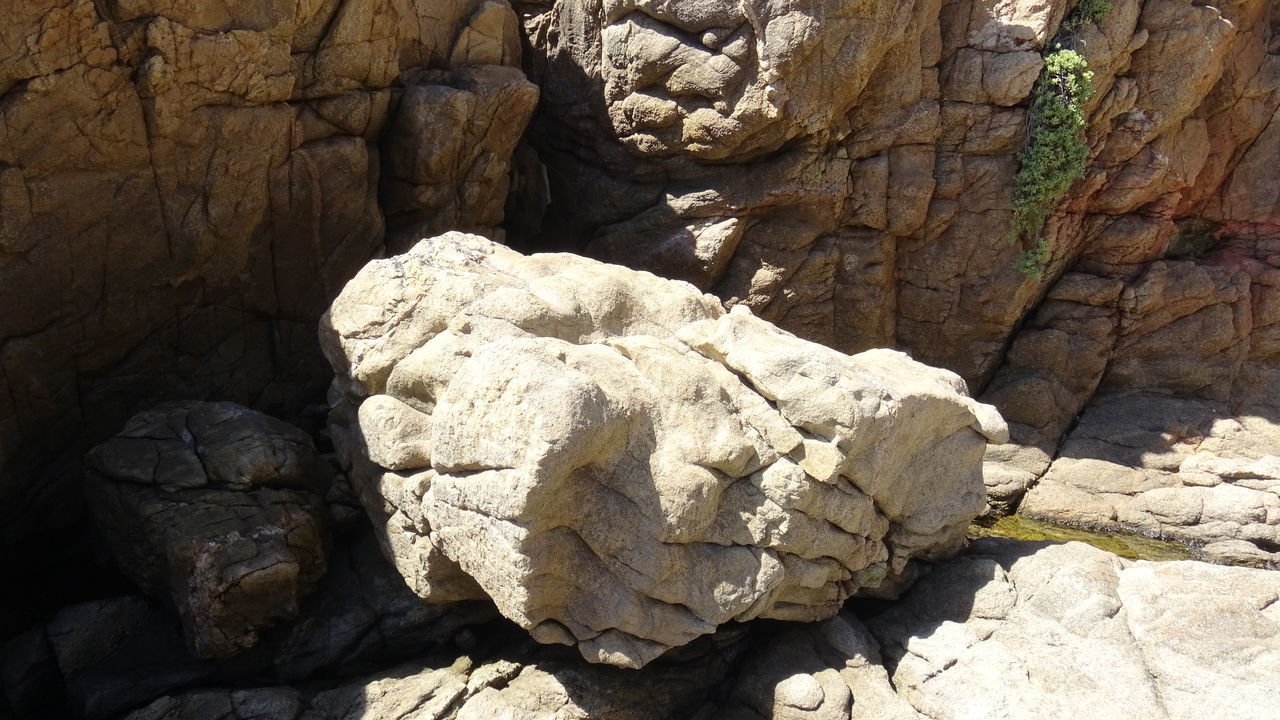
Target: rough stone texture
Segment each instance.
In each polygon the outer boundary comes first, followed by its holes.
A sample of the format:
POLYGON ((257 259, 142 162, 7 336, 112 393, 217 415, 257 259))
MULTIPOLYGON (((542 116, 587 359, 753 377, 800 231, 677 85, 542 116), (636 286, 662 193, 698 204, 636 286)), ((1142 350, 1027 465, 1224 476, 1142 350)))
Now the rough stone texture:
POLYGON ((319 691, 284 687, 231 690, 202 690, 164 697, 126 716, 127 720, 248 720, 252 718, 292 718, 298 720, 350 720, 409 717, 419 720, 598 720, 644 720, 715 717, 715 704, 704 701, 729 672, 741 651, 732 635, 688 657, 656 663, 640 674, 615 668, 533 656, 517 659, 498 658, 479 663, 464 655, 451 664, 423 667, 407 666, 379 674, 364 681, 319 691))
POLYGON ((1019 150, 1024 146, 1029 98, 1047 44, 1074 3, 1064 0, 865 2, 561 0, 519 3, 527 35, 526 67, 545 92, 530 133, 551 178, 543 242, 693 283, 790 331, 849 353, 872 347, 901 347, 918 360, 954 370, 1009 418, 1014 445, 991 449, 988 473, 993 509, 1008 510, 1047 468, 1062 434, 1098 390, 1146 389, 1220 400, 1251 392, 1254 369, 1280 374, 1276 339, 1280 180, 1274 171, 1280 102, 1280 55, 1273 2, 1246 0, 1208 5, 1187 0, 1118 0, 1101 22, 1076 30, 1073 41, 1094 71, 1095 98, 1087 104, 1089 168, 1051 217, 1043 233, 1052 250, 1043 280, 1027 279, 1013 267, 1022 247, 1007 242, 1019 150))
POLYGON ((1194 720, 1206 717, 1269 719, 1280 701, 1280 573, 1253 569, 1221 567, 1188 561, 1166 563, 1132 562, 1080 543, 1054 545, 985 538, 966 553, 936 566, 897 605, 856 615, 846 612, 820 623, 716 633, 684 657, 665 657, 638 672, 571 662, 536 655, 445 661, 426 668, 404 668, 331 690, 276 688, 194 691, 162 698, 128 716, 132 720, 242 720, 268 716, 316 720, 411 716, 445 720, 635 718, 758 720, 958 720, 962 719, 1067 720, 1087 713, 1102 719, 1194 720))
POLYGON ((259 630, 297 615, 299 602, 326 572, 330 521, 323 501, 334 471, 318 459, 310 437, 293 426, 233 403, 167 403, 133 417, 121 433, 90 451, 86 488, 91 508, 123 572, 147 593, 176 606, 193 652, 200 657, 225 657, 257 643, 259 630))
POLYGON ((883 649, 893 688, 925 717, 943 720, 966 718, 1076 718, 1084 711, 1096 718, 1177 718, 1230 717, 1245 720, 1271 718, 1280 704, 1280 574, 1262 570, 1220 567, 1191 561, 1161 563, 1131 562, 1080 543, 1047 546, 984 538, 967 554, 938 568, 916 584, 900 604, 865 622, 883 649))
POLYGON ((1243 424, 1252 416, 1274 424, 1280 404, 1276 381, 1280 374, 1280 266, 1275 261, 1280 242, 1231 240, 1200 262, 1163 260, 1152 263, 1132 281, 1106 280, 1082 272, 1064 275, 1013 342, 1001 368, 982 398, 999 406, 1009 421, 1014 445, 991 450, 986 478, 995 505, 1015 504, 1027 487, 1045 473, 1060 444, 1060 437, 1096 395, 1099 404, 1118 393, 1142 391, 1210 402, 1218 414, 1234 416, 1243 424))
POLYGON ((1268 1, 1248 0, 1208 6, 1184 0, 1119 0, 1104 19, 1075 33, 1095 75, 1096 97, 1088 104, 1091 168, 1045 229, 1054 255, 1044 282, 1029 281, 1013 268, 1020 248, 1007 243, 1014 176, 1026 129, 1026 104, 1042 62, 1039 54, 1074 3, 1062 0, 872 2, 848 0, 746 2, 561 0, 520 3, 530 47, 525 64, 545 95, 532 131, 551 178, 548 236, 596 256, 685 279, 802 335, 846 351, 897 344, 924 362, 950 367, 978 387, 992 376, 1019 321, 1073 263, 1102 280, 1124 276, 1163 254, 1181 218, 1202 218, 1230 228, 1229 236, 1276 238, 1280 223, 1274 208, 1280 183, 1259 161, 1274 141, 1271 118, 1280 104, 1280 71, 1268 1))
POLYGON ((0 653, 0 670, 5 692, 18 717, 73 717, 88 720, 108 720, 162 696, 188 687, 272 683, 303 683, 317 678, 352 677, 402 661, 443 653, 455 655, 473 626, 496 616, 490 605, 478 604, 445 608, 422 604, 383 556, 370 528, 342 542, 329 560, 329 570, 313 595, 301 601, 299 619, 266 632, 258 644, 232 658, 204 660, 190 656, 180 624, 170 608, 136 595, 89 602, 62 609, 50 621, 10 641, 0 653))
POLYGON ((322 343, 336 371, 331 432, 391 556, 414 590, 433 603, 485 595, 540 642, 575 644, 588 660, 636 667, 731 620, 766 618, 813 621, 833 615, 851 593, 902 572, 911 558, 935 559, 959 548, 968 521, 985 505, 979 465, 986 443, 1007 437, 995 409, 970 401, 959 378, 884 349, 850 357, 779 331, 742 308, 731 313, 692 286, 570 255, 522 255, 476 236, 452 233, 422 242, 405 255, 370 263, 346 287, 322 322, 322 343))
POLYGON ((1233 414, 1221 403, 1143 394, 1110 396, 1089 408, 1066 439, 1058 457, 1022 501, 1020 512, 1037 517, 1106 528, 1122 528, 1203 545, 1207 555, 1228 561, 1280 564, 1280 428, 1275 415, 1233 414))
POLYGON ((6 562, 42 564, 48 536, 64 537, 84 520, 77 507, 78 456, 136 412, 163 399, 218 397, 288 414, 321 392, 328 375, 316 349, 314 322, 343 283, 382 247, 384 224, 413 234, 459 226, 495 233, 505 198, 508 160, 537 96, 519 71, 517 18, 503 0, 261 0, 239 3, 174 0, 23 0, 6 3, 0 37, 0 308, 0 515, 6 562))
POLYGON ((732 694, 720 717, 730 720, 758 720, 763 717, 778 720, 926 720, 907 701, 895 694, 884 666, 878 644, 865 627, 850 613, 843 612, 835 617, 820 623, 792 627, 764 641, 758 641, 739 669, 732 694))

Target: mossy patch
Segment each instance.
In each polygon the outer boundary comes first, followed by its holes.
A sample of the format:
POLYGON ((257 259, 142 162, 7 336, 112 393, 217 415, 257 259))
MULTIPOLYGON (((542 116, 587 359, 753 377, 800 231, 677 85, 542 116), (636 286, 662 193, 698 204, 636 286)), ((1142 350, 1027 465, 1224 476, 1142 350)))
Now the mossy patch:
POLYGON ((986 515, 969 526, 969 537, 973 539, 990 536, 1032 541, 1066 542, 1075 541, 1083 542, 1125 558, 1162 561, 1197 559, 1194 550, 1179 543, 1149 538, 1141 535, 1119 532, 1106 532, 1076 527, 1058 525, 1017 514, 998 518, 986 515))

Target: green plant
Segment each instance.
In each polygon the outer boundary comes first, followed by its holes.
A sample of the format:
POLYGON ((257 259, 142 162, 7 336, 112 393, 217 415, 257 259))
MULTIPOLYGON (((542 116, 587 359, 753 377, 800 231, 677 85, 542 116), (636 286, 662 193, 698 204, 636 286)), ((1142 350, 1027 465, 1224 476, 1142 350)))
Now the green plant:
POLYGON ((1036 243, 1019 257, 1018 268, 1028 277, 1040 279, 1049 254, 1048 244, 1040 235, 1049 215, 1074 183, 1084 175, 1089 152, 1084 136, 1086 125, 1084 106, 1093 94, 1092 73, 1085 58, 1074 49, 1073 33, 1084 25, 1095 22, 1112 9, 1112 0, 1081 0, 1061 25, 1049 52, 1044 57, 1044 67, 1033 88, 1030 110, 1030 128, 1026 145, 1019 156, 1019 169, 1015 179, 1011 242, 1036 243))
POLYGON ((1017 268, 1026 276, 1037 281, 1043 279, 1043 268, 1049 257, 1049 244, 1044 238, 1040 238, 1035 246, 1021 254, 1017 262, 1017 268))
POLYGON ((1085 124, 1083 106, 1092 93, 1092 73, 1087 68, 1087 61, 1073 50, 1059 50, 1045 57, 1045 67, 1034 88, 1031 109, 1032 123, 1027 146, 1020 155, 1020 167, 1015 179, 1013 232, 1016 238, 1036 238, 1050 212, 1075 181, 1083 176, 1089 150, 1083 139, 1085 124))
POLYGON ((1199 219, 1181 223, 1177 232, 1171 239, 1163 257, 1171 259, 1197 259, 1203 256, 1213 249, 1218 228, 1211 223, 1199 219))
POLYGON ((1063 21, 1059 29, 1059 36, 1073 32, 1086 25, 1097 22, 1113 9, 1113 2, 1109 0, 1081 0, 1063 21))

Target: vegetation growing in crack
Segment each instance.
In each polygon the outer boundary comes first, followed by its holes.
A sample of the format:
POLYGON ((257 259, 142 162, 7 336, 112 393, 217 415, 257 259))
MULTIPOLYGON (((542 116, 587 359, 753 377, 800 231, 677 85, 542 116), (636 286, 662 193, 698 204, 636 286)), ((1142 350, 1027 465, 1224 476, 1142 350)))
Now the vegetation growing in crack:
POLYGON ((1011 241, 1035 243, 1018 258, 1017 267, 1029 278, 1041 279, 1050 248, 1041 233, 1050 213, 1074 183, 1084 175, 1089 150, 1084 138, 1086 123, 1084 106, 1093 93, 1092 74, 1086 60, 1075 49, 1074 33, 1086 25, 1096 22, 1113 8, 1110 0, 1082 0, 1061 25, 1048 53, 1044 57, 1044 67, 1033 89, 1030 110, 1030 128, 1026 145, 1019 157, 1019 170, 1015 179, 1011 241))
POLYGON ((1176 260, 1201 258, 1213 249, 1218 228, 1212 223, 1201 220, 1192 220, 1185 222, 1180 222, 1178 231, 1171 239, 1163 257, 1176 260))
POLYGON ((1059 29, 1058 38, 1060 39, 1067 33, 1072 33, 1086 25, 1096 23, 1114 8, 1112 0, 1081 0, 1074 9, 1062 22, 1059 29))

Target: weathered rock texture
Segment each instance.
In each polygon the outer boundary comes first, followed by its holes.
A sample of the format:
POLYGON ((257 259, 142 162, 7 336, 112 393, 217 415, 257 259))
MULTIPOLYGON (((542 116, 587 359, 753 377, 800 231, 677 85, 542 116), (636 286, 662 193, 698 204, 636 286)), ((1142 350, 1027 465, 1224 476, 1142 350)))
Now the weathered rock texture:
POLYGON ((301 602, 299 618, 266 631, 258 644, 230 658, 196 659, 189 653, 179 621, 167 606, 137 595, 91 601, 65 608, 44 624, 17 637, 0 650, 0 678, 10 706, 19 718, 69 717, 96 720, 114 719, 163 695, 191 687, 234 686, 308 682, 320 678, 351 678, 404 661, 444 654, 452 660, 460 649, 474 650, 474 627, 497 616, 489 604, 444 607, 423 604, 384 557, 370 528, 343 539, 328 562, 328 571, 313 594, 301 602))
POLYGON ((954 370, 1009 419, 1015 444, 992 454, 993 505, 1008 508, 1046 470, 1062 434, 1097 391, 1145 390, 1226 402, 1229 414, 1242 413, 1241 400, 1280 379, 1280 177, 1274 170, 1280 151, 1280 45, 1274 1, 1246 0, 1208 4, 1186 0, 1119 0, 1099 22, 1083 26, 1067 40, 1089 61, 1095 94, 1085 107, 1090 155, 1086 172, 1053 212, 1042 235, 1052 250, 1042 279, 1028 279, 1014 268, 1023 247, 1009 242, 1018 155, 1027 140, 1029 94, 1073 0, 922 0, 900 3, 852 1, 559 0, 519 3, 527 35, 526 67, 545 93, 530 134, 547 166, 551 197, 543 242, 688 281, 804 337, 850 353, 873 347, 902 347, 918 360, 954 370))
POLYGON ((227 657, 255 644, 262 629, 297 614, 300 600, 313 589, 326 570, 330 522, 324 501, 334 470, 318 459, 309 436, 292 426, 233 403, 169 403, 135 416, 120 434, 91 450, 86 488, 92 510, 123 572, 147 593, 176 606, 193 652, 200 657, 227 657))
POLYGON ((1130 562, 1080 543, 1053 546, 985 538, 964 555, 935 567, 893 608, 860 616, 847 611, 821 623, 762 629, 758 624, 712 636, 698 651, 679 658, 665 657, 640 671, 627 671, 536 656, 447 660, 427 668, 404 668, 331 690, 282 687, 194 691, 162 698, 129 716, 133 720, 245 720, 262 717, 345 719, 410 716, 437 719, 523 718, 557 720, 600 718, 779 720, 1069 720, 1085 713, 1104 719, 1193 720, 1210 716, 1258 720, 1273 718, 1280 699, 1280 573, 1183 561, 1172 563, 1130 562))
MULTIPOLYGON (((240 3, 163 0, 22 0, 5 3, 0 38, 0 313, 0 522, 9 543, 58 521, 75 527, 74 460, 50 468, 50 458, 73 458, 117 429, 129 415, 160 400, 215 396, 276 409, 293 407, 306 392, 318 393, 327 377, 315 345, 314 322, 346 280, 382 247, 384 225, 394 243, 402 235, 461 226, 491 232, 502 217, 508 160, 537 96, 520 72, 516 17, 503 0, 258 0, 240 3)), ((4 551, 6 561, 39 553, 38 540, 21 553, 4 551)))
POLYGON ((967 522, 986 504, 979 471, 986 442, 1005 438, 1004 423, 993 409, 968 399, 961 379, 888 350, 851 356, 790 336, 743 310, 726 313, 717 301, 688 285, 570 255, 522 255, 478 237, 454 233, 423 241, 405 255, 370 263, 347 285, 322 323, 322 343, 335 369, 333 435, 393 559, 415 591, 434 603, 485 595, 540 642, 575 643, 588 660, 636 667, 729 621, 759 618, 814 620, 832 616, 849 595, 903 569, 911 558, 936 558, 959 549, 967 522))
POLYGON ((901 604, 865 622, 883 649, 893 688, 925 717, 940 720, 967 718, 1073 718, 1085 711, 1096 718, 1196 718, 1218 716, 1255 720, 1273 717, 1280 701, 1280 574, 1262 570, 1220 567, 1191 561, 1162 563, 1130 562, 1080 543, 1043 547, 1032 554, 1024 543, 984 538, 970 552, 918 582, 901 604))
POLYGON ((1076 31, 1075 40, 1093 71, 1096 94, 1087 107, 1091 165, 1045 229, 1053 253, 1044 281, 1031 281, 1013 267, 1022 248, 1008 243, 1017 155, 1026 137, 1027 105, 1046 47, 1074 2, 1062 0, 876 2, 872 1, 562 0, 521 3, 529 48, 525 63, 545 94, 532 130, 552 182, 549 236, 599 257, 687 280, 800 335, 847 351, 904 345, 921 361, 951 367, 976 386, 991 378, 1019 321, 1073 264, 1098 278, 1126 280, 1166 253, 1182 219, 1209 220, 1263 265, 1276 253, 1253 245, 1280 232, 1280 183, 1262 158, 1274 158, 1275 112, 1280 103, 1280 63, 1273 33, 1272 2, 1243 0, 1208 6, 1188 0, 1119 0, 1101 21, 1076 31))
POLYGON ((733 636, 704 647, 690 657, 654 664, 641 673, 565 660, 530 657, 518 659, 496 658, 483 663, 463 655, 450 665, 398 668, 358 682, 320 691, 289 687, 201 690, 161 698, 128 716, 126 720, 247 720, 264 717, 315 720, 348 720, 411 717, 417 720, 597 720, 642 720, 720 717, 715 703, 706 701, 731 670, 741 651, 733 636))
POLYGON ((1199 400, 1136 394, 1111 396, 1089 408, 1067 438, 1056 460, 1023 500, 1019 510, 1033 516, 1099 527, 1117 527, 1202 545, 1205 553, 1222 560, 1280 565, 1280 427, 1272 420, 1254 415, 1234 415, 1221 405, 1199 400))

